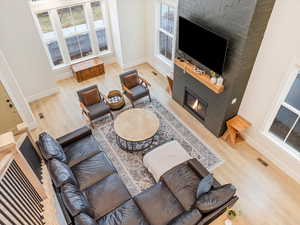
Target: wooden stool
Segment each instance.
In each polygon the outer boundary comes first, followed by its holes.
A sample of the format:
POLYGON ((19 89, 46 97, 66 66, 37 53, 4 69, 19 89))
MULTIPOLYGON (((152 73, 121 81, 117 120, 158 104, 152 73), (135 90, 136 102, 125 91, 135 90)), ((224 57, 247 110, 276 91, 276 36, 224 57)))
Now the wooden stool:
POLYGON ((231 144, 235 144, 244 140, 243 139, 241 135, 241 133, 251 127, 251 123, 250 123, 240 116, 238 116, 238 115, 233 118, 227 121, 226 123, 228 128, 223 137, 223 140, 227 141, 228 139, 231 144))

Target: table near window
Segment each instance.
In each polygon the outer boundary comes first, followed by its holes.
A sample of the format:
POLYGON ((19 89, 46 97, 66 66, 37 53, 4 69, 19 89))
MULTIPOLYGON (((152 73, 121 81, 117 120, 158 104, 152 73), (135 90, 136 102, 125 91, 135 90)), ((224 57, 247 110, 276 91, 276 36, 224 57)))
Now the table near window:
POLYGON ((105 72, 104 64, 102 60, 100 58, 96 57, 89 60, 88 60, 78 63, 71 65, 74 76, 78 82, 80 82, 99 76, 104 74, 105 72))

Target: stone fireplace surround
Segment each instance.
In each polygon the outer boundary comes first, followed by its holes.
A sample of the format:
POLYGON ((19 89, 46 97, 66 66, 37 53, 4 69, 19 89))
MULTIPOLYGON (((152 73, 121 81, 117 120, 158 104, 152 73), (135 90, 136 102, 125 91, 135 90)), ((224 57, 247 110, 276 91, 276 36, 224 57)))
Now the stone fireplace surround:
POLYGON ((180 68, 175 65, 174 81, 173 88, 173 99, 182 106, 209 129, 213 133, 217 136, 220 136, 224 130, 223 131, 224 113, 221 108, 223 97, 222 99, 223 94, 218 95, 201 83, 195 79, 191 76, 187 74, 180 68), (187 92, 190 92, 193 96, 198 98, 205 106, 205 113, 200 115, 195 112, 191 107, 187 106, 186 97, 187 92))
MULTIPOLYGON (((208 29, 225 37, 229 40, 228 52, 225 64, 225 69, 223 74, 225 90, 220 94, 216 94, 191 76, 187 74, 180 68, 174 64, 173 99, 187 110, 217 137, 221 136, 224 132, 226 128, 226 121, 237 114, 253 68, 268 22, 274 6, 275 0, 226 0, 222 1, 218 0, 179 0, 178 15, 186 18, 197 24, 201 25, 208 29), (191 110, 191 108, 185 106, 185 94, 186 90, 190 90, 207 104, 206 114, 204 120, 191 110)), ((185 55, 185 59, 190 61, 200 68, 204 66, 189 56, 185 55)), ((177 47, 175 57, 182 57, 182 54, 177 47)), ((199 45, 201 45, 201 39, 199 36, 199 45)))

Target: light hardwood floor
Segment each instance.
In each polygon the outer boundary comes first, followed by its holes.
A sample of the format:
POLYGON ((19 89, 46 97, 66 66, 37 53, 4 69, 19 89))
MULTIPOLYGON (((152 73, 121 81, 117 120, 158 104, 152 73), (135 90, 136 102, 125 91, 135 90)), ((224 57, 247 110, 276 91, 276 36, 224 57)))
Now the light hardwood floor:
MULTIPOLYGON (((300 225, 300 185, 290 178, 246 143, 242 143, 233 147, 212 135, 208 130, 203 127, 201 123, 194 118, 180 106, 172 100, 166 91, 167 85, 167 81, 160 75, 155 76, 152 72, 153 68, 146 64, 136 67, 146 79, 152 84, 151 93, 176 114, 192 129, 198 134, 200 138, 214 149, 226 162, 212 172, 221 183, 233 183, 237 188, 240 199, 234 208, 242 213, 234 222, 235 225, 300 225), (264 166, 257 161, 260 157, 269 163, 268 167, 264 166)), ((81 115, 79 105, 75 91, 93 84, 97 84, 102 92, 106 94, 112 89, 121 89, 118 76, 121 71, 120 67, 116 64, 106 66, 106 75, 78 84, 73 78, 71 78, 58 82, 60 93, 35 102, 31 104, 34 113, 38 120, 40 128, 35 130, 35 135, 44 130, 56 137, 60 136, 86 124, 81 115), (38 113, 43 113, 44 119, 38 119, 38 113)), ((225 215, 212 224, 217 225, 224 224, 225 215)))

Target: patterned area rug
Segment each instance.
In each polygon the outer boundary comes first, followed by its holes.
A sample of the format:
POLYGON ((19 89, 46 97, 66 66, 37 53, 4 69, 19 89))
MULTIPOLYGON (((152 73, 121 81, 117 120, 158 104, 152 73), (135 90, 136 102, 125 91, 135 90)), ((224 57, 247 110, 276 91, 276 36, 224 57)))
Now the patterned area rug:
MULTIPOLYGON (((94 134, 102 149, 112 161, 129 190, 132 195, 135 195, 153 185, 155 182, 150 173, 144 168, 142 160, 143 154, 142 152, 136 153, 128 153, 119 148, 116 141, 116 135, 113 126, 113 122, 109 116, 98 121, 94 130, 94 134)), ((206 145, 172 113, 157 100, 153 99, 151 103, 147 100, 136 105, 137 108, 143 108, 154 112, 160 120, 160 128, 152 144, 149 148, 150 149, 163 143, 170 140, 177 140, 192 158, 197 158, 208 170, 212 170, 221 164, 224 161, 206 145)), ((128 105, 120 111, 114 113, 115 117, 122 112, 131 108, 128 103, 128 105)))

